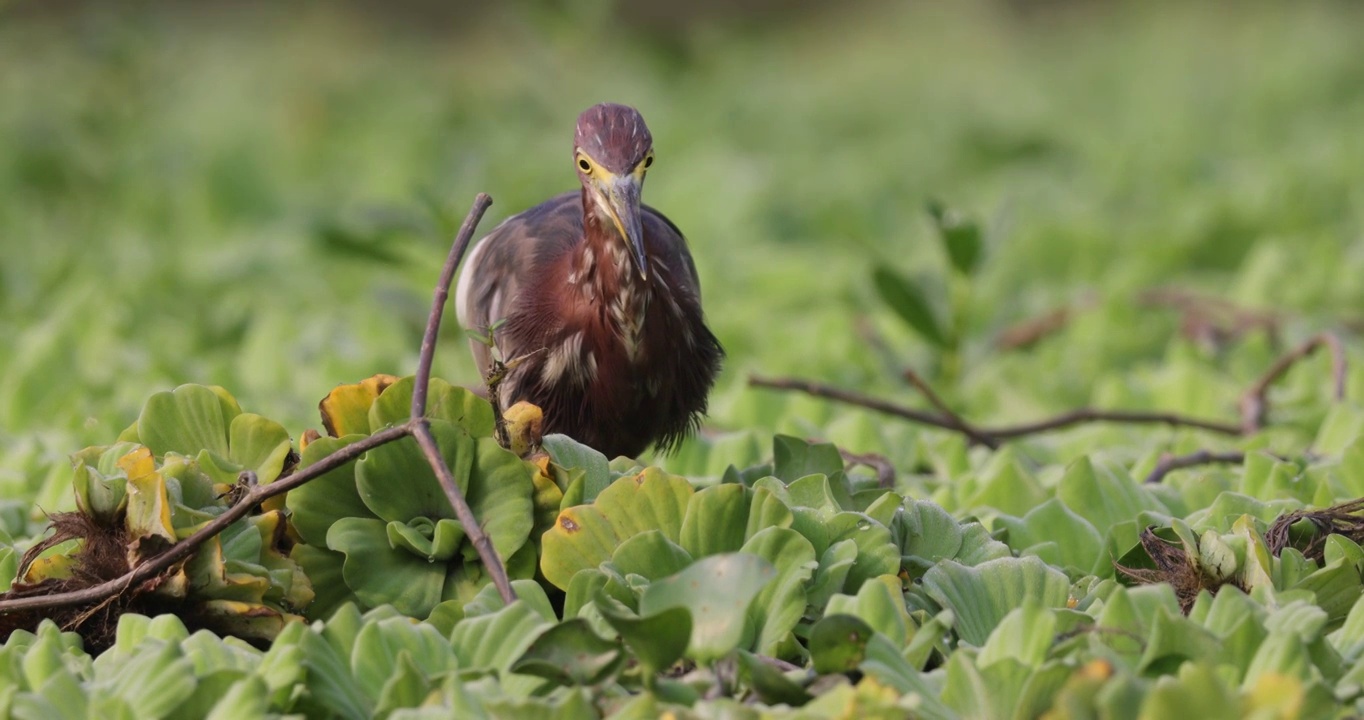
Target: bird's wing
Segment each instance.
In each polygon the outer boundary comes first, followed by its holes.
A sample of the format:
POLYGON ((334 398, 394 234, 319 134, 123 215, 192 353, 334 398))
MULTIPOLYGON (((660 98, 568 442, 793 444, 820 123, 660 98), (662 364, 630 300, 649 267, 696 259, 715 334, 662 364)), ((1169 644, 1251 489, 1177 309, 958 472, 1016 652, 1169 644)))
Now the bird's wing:
MULTIPOLYGON (((505 220, 476 244, 466 261, 456 289, 456 313, 463 328, 483 331, 509 316, 522 290, 537 283, 539 275, 570 246, 575 232, 581 233, 581 212, 578 193, 567 193, 505 220)), ((486 373, 489 361, 487 348, 474 342, 475 357, 481 372, 486 373)), ((499 348, 505 358, 512 358, 520 354, 521 348, 504 346, 501 342, 503 335, 499 333, 499 348)))
MULTIPOLYGON (((699 303, 700 296, 700 286, 698 273, 684 236, 679 228, 667 217, 655 209, 646 205, 643 213, 647 236, 653 237, 656 241, 650 251, 667 268, 686 268, 686 274, 678 278, 684 282, 689 281, 687 287, 699 303)), ((677 271, 672 272, 677 277, 677 271)))

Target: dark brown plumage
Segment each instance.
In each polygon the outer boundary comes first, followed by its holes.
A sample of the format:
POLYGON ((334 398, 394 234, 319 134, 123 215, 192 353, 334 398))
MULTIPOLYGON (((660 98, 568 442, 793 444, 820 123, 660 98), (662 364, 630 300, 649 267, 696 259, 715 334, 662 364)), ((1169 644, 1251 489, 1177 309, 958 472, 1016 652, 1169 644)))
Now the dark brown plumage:
MULTIPOLYGON (((501 385, 499 400, 505 408, 524 399, 544 410, 546 433, 564 433, 607 454, 635 456, 653 444, 669 450, 695 428, 706 410, 708 395, 723 358, 723 349, 704 323, 696 270, 681 232, 664 215, 640 203, 641 184, 653 158, 652 137, 638 112, 624 105, 602 104, 588 109, 578 118, 573 155, 582 190, 558 196, 506 220, 474 247, 457 288, 457 311, 464 327, 484 329, 504 320, 493 336, 503 359, 526 358, 501 385)), ((479 369, 486 375, 492 358, 488 346, 475 342, 472 346, 479 369)))

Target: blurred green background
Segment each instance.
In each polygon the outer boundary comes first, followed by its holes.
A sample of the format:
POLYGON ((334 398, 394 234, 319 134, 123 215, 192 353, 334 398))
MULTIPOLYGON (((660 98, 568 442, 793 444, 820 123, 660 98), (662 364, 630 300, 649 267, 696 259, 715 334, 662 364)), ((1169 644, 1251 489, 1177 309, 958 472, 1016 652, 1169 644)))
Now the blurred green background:
MULTIPOLYGON (((711 429, 823 435, 909 463, 908 430, 863 413, 744 388, 747 373, 794 373, 918 403, 887 367, 900 362, 936 372, 937 355, 885 309, 869 283, 873 267, 886 266, 945 293, 950 273, 923 206, 937 197, 980 221, 988 255, 963 307, 964 372, 941 390, 974 419, 1021 419, 1079 404, 1164 408, 1234 419, 1236 394, 1277 351, 1271 337, 1211 349, 1180 336, 1180 314, 1137 301, 1151 287, 1180 287, 1286 313, 1280 343, 1326 327, 1347 330, 1364 311, 1364 8, 1358 3, 890 3, 706 3, 692 7, 593 0, 471 8, 410 4, 386 11, 360 3, 24 4, 0 6, 0 495, 32 491, 79 446, 112 441, 151 393, 189 381, 225 385, 249 408, 296 429, 318 425, 315 404, 332 386, 380 372, 411 373, 433 283, 455 227, 479 190, 496 199, 483 228, 575 183, 569 149, 576 114, 604 99, 638 106, 651 126, 659 153, 645 196, 686 231, 699 266, 709 320, 730 356, 713 404, 711 429), (1065 328, 1026 350, 1001 352, 993 341, 1007 327, 1068 303, 1084 308, 1065 328)), ((457 383, 476 379, 451 312, 435 372, 457 383)), ((1285 413, 1325 393, 1325 359, 1286 388, 1285 413)))

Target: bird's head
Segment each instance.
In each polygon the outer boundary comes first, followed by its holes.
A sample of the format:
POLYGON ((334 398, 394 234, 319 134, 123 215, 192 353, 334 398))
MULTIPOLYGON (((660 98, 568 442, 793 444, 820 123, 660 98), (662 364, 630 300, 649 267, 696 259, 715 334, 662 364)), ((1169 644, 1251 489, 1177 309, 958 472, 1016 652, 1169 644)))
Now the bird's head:
POLYGON ((641 215, 641 191, 646 172, 653 162, 654 153, 651 135, 640 113, 633 108, 617 104, 603 103, 589 108, 579 116, 575 133, 574 162, 581 181, 599 214, 611 220, 621 237, 630 248, 637 271, 642 279, 647 279, 647 259, 645 253, 641 215))

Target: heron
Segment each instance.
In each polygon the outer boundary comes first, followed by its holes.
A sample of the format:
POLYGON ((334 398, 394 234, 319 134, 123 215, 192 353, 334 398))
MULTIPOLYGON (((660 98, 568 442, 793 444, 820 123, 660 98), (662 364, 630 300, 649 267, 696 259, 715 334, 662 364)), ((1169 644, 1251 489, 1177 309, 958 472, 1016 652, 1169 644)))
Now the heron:
POLYGON ((641 202, 642 185, 656 158, 652 137, 639 111, 629 106, 606 103, 587 108, 577 119, 572 160, 581 186, 504 220, 472 248, 456 289, 457 316, 464 327, 491 332, 491 343, 470 341, 476 364, 486 379, 496 354, 514 366, 497 387, 497 402, 504 408, 522 400, 542 408, 544 433, 562 433, 611 457, 635 457, 651 446, 669 452, 700 425, 725 352, 705 322, 697 270, 682 232, 666 216, 641 202))

